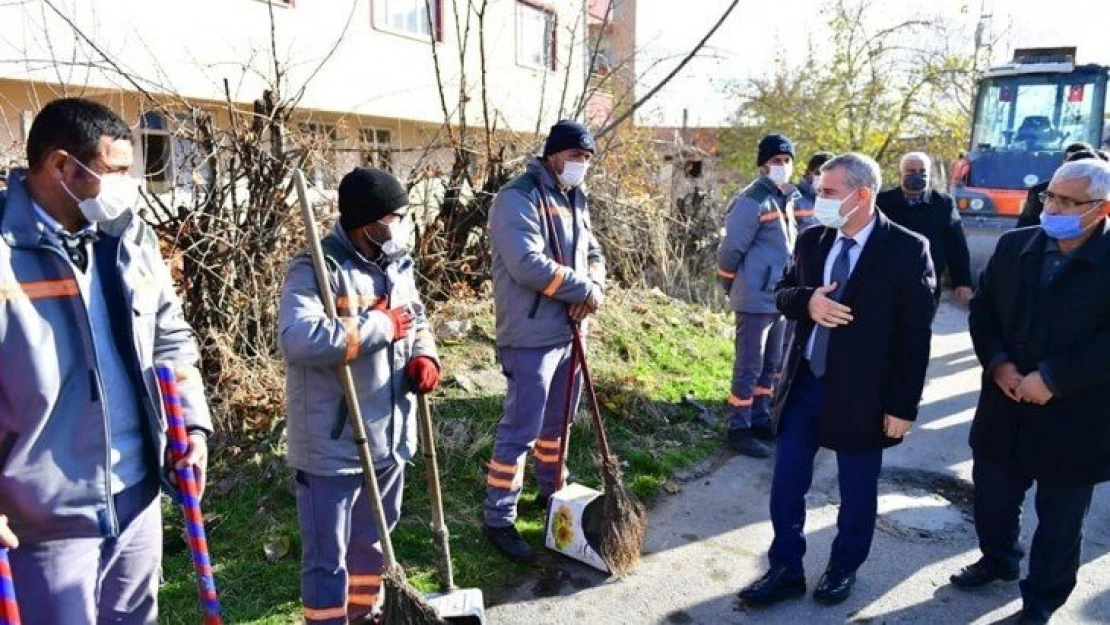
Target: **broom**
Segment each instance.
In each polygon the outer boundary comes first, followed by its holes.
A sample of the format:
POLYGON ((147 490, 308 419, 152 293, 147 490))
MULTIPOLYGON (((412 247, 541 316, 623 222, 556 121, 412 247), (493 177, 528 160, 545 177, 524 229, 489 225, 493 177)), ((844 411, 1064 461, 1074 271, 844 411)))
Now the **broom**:
POLYGON ((21 619, 15 593, 14 584, 7 548, 0 548, 0 625, 21 625, 21 619))
MULTIPOLYGON (((200 489, 193 467, 187 466, 181 469, 176 469, 177 485, 181 498, 181 509, 184 517, 190 551, 198 584, 198 594, 204 616, 203 625, 222 625, 221 611, 214 578, 200 503, 200 489)), ((173 369, 167 366, 156 366, 156 372, 167 419, 167 436, 172 459, 175 464, 187 454, 189 445, 177 383, 177 377, 173 369)))
MULTIPOLYGON (((353 431, 366 486, 372 508, 374 522, 381 545, 385 564, 382 576, 384 599, 382 611, 383 621, 386 625, 437 625, 442 623, 431 606, 426 603, 420 593, 410 586, 402 569, 396 559, 383 506, 353 377, 349 365, 340 365, 339 372, 348 408, 348 419, 353 431)), ((338 315, 312 210, 307 198, 307 189, 303 173, 297 168, 293 173, 295 185, 301 206, 303 219, 321 298, 329 319, 336 319, 338 315)))
MULTIPOLYGON (((572 349, 566 413, 564 417, 564 437, 560 444, 561 459, 565 466, 569 434, 571 396, 576 366, 580 367, 601 457, 601 470, 604 487, 603 517, 601 531, 601 556, 614 574, 624 577, 638 561, 646 533, 646 514, 643 507, 624 486, 619 462, 612 454, 604 428, 599 404, 586 359, 583 341, 579 323, 571 319, 572 339, 572 349)), ((561 249, 558 243, 552 211, 548 209, 545 194, 540 190, 540 211, 544 216, 551 239, 551 245, 555 262, 565 266, 561 249)), ((564 480, 561 472, 559 481, 560 487, 564 480)))

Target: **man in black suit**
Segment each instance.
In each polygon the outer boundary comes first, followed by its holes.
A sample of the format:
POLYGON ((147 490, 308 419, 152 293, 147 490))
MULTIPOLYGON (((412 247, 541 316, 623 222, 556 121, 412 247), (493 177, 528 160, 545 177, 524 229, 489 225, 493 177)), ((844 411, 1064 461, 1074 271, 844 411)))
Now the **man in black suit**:
POLYGON ((827 568, 814 591, 815 600, 836 605, 849 597, 857 569, 869 554, 877 512, 877 485, 883 449, 899 443, 916 417, 929 358, 935 277, 926 239, 892 223, 876 210, 874 201, 882 178, 878 164, 868 156, 852 153, 838 156, 823 165, 814 216, 822 223, 799 234, 792 262, 776 288, 776 305, 788 319, 797 321, 785 377, 776 400, 777 446, 769 509, 775 534, 769 553, 770 571, 738 594, 743 602, 754 606, 767 605, 806 593, 803 568, 805 497, 811 483, 814 456, 820 446, 836 451, 841 500, 835 541, 827 568))
POLYGON ((920 152, 909 152, 901 158, 899 166, 900 187, 878 193, 877 204, 879 209, 892 221, 925 237, 930 242, 930 252, 937 278, 937 287, 934 291, 934 300, 938 305, 941 293, 940 282, 947 269, 956 300, 966 304, 971 298, 973 293, 969 250, 959 213, 952 197, 929 188, 931 162, 927 154, 920 152))
POLYGON ((1028 575, 1021 583, 1023 606, 1020 623, 1044 623, 1067 599, 1076 584, 1083 524, 1095 484, 1110 480, 1110 219, 1110 163, 1094 159, 1066 163, 1055 173, 1044 196, 1043 226, 1010 231, 1002 236, 984 272, 970 307, 969 326, 977 356, 984 369, 982 389, 971 430, 975 524, 983 557, 951 578, 958 588, 975 588, 997 580, 1017 580, 1023 553, 1018 543, 1021 511, 1026 492, 1036 483, 1035 503, 1038 521, 1031 546, 1028 575))

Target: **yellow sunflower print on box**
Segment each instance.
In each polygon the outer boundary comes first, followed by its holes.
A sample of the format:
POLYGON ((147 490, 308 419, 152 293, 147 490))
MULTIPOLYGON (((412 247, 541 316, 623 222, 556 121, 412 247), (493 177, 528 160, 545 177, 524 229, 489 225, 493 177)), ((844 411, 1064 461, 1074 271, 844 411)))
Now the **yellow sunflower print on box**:
POLYGON ((569 547, 574 540, 574 524, 572 511, 567 505, 560 505, 553 519, 553 535, 556 548, 560 550, 564 550, 569 547))

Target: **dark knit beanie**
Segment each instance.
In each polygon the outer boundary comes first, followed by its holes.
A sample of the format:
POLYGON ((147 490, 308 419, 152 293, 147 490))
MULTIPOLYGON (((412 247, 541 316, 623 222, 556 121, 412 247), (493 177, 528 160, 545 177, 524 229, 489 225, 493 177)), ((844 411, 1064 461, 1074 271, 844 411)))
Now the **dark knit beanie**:
POLYGON ((786 136, 779 134, 767 134, 759 143, 757 161, 757 166, 763 166, 767 161, 776 156, 782 154, 787 154, 793 158, 795 153, 793 144, 786 136))
POLYGON ((544 146, 543 157, 547 157, 551 155, 565 150, 578 149, 586 150, 592 154, 596 152, 594 138, 583 124, 569 120, 562 120, 552 126, 544 146))
POLYGON ((343 177, 338 188, 338 203, 340 215, 340 223, 345 230, 353 230, 377 221, 409 204, 407 193, 399 181, 387 172, 372 168, 355 168, 343 177))

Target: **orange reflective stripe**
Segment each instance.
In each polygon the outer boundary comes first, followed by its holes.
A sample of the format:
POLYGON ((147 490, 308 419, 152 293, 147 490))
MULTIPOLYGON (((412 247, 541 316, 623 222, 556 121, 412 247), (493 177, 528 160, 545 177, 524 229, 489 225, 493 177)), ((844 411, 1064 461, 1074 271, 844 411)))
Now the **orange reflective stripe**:
POLYGON ((517 469, 517 465, 509 465, 498 462, 495 460, 491 459, 488 465, 488 468, 494 471, 515 475, 517 469))
POLYGON ((0 283, 0 301, 22 299, 42 299, 80 296, 80 291, 76 279, 61 279, 59 280, 47 280, 16 283, 0 283))
POLYGON ((734 395, 730 395, 729 400, 729 404, 736 407, 743 407, 750 406, 754 403, 752 398, 742 399, 734 395))
POLYGON ((536 447, 549 450, 558 450, 560 447, 560 439, 537 439, 535 443, 536 447))
POLYGON ((541 450, 537 449, 534 451, 534 455, 537 461, 548 464, 554 464, 559 462, 559 454, 544 454, 541 450))
POLYGON ((542 291, 543 294, 549 297, 553 296, 555 294, 565 281, 569 271, 566 267, 560 267, 555 276, 545 287, 542 291))
POLYGON ((810 217, 814 215, 814 210, 810 209, 795 209, 794 214, 795 217, 810 217))
POLYGON ((735 278, 736 274, 728 272, 722 269, 717 269, 717 275, 722 278, 731 279, 735 278))
POLYGON ((312 620, 321 621, 344 618, 347 616, 347 611, 345 606, 318 609, 305 606, 303 609, 303 615, 307 622, 312 620))
POLYGON ((380 304, 383 309, 386 301, 384 296, 378 297, 371 295, 360 295, 356 294, 351 296, 341 296, 337 297, 336 302, 337 309, 341 312, 348 311, 353 315, 365 308, 376 307, 380 304))
POLYGON ((514 485, 514 480, 503 479, 499 479, 489 475, 487 478, 487 485, 507 490, 515 490, 514 485))
POLYGON ((380 575, 357 575, 351 574, 348 579, 348 586, 380 586, 382 579, 380 575))
POLYGON ((358 324, 358 319, 351 317, 339 317, 345 329, 346 335, 346 340, 345 363, 350 363, 358 356, 360 349, 360 336, 358 324))
POLYGON ((753 393, 757 396, 773 395, 774 391, 774 387, 764 387, 756 386, 753 393))
POLYGON ((348 604, 360 606, 373 606, 377 603, 378 593, 369 593, 363 594, 353 593, 348 595, 348 604))
POLYGON ((760 216, 760 222, 765 223, 779 219, 779 210, 775 210, 764 214, 760 216))

